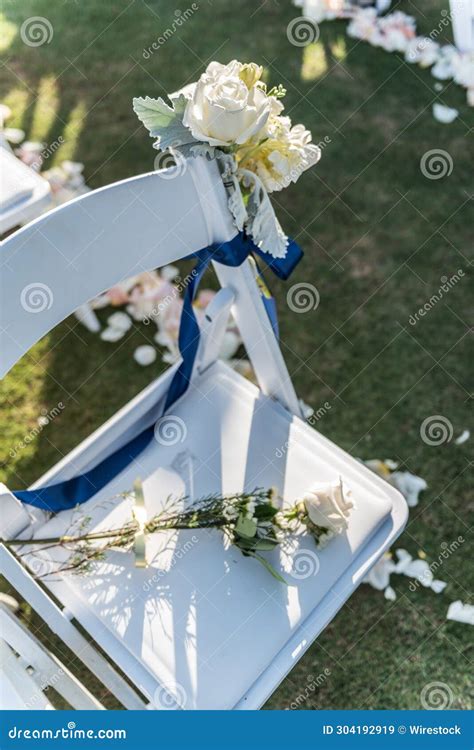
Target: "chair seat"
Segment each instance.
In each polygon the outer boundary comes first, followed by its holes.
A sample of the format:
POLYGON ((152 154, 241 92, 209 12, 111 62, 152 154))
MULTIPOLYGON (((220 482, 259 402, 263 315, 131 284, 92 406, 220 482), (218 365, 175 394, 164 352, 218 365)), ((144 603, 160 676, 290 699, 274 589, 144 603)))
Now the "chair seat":
MULTIPOLYGON (((183 531, 150 536, 147 541, 148 568, 135 568, 133 553, 113 551, 86 576, 56 575, 44 582, 158 708, 212 709, 255 708, 262 704, 274 688, 358 585, 366 571, 399 532, 406 521, 406 505, 401 495, 347 454, 219 361, 197 379, 171 411, 176 433, 152 442, 137 460, 78 510, 92 518, 91 528, 110 527, 130 516, 129 500, 105 502, 112 494, 129 489, 138 475, 143 479, 148 516, 156 512, 169 495, 198 498, 210 493, 227 493, 276 485, 286 501, 295 501, 312 483, 339 479, 352 489, 355 502, 348 529, 320 551, 306 534, 296 539, 284 550, 265 554, 289 585, 279 583, 255 560, 244 557, 237 548, 226 548, 218 531, 183 531)), ((34 531, 37 538, 66 531, 76 511, 64 511, 34 531)), ((31 562, 31 568, 38 573, 38 555, 31 562)))

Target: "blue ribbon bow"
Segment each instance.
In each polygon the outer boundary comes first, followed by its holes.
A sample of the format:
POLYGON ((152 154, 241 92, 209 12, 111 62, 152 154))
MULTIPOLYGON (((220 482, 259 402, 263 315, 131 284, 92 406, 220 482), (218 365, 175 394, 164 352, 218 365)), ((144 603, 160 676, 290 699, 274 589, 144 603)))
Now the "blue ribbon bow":
MULTIPOLYGON (((193 277, 186 289, 183 304, 178 342, 182 360, 173 378, 166 396, 163 414, 183 395, 189 386, 200 339, 200 328, 194 311, 193 304, 201 279, 210 262, 214 261, 230 267, 240 266, 249 256, 258 257, 281 279, 286 280, 300 260, 303 254, 300 247, 290 239, 285 258, 276 258, 258 248, 244 233, 239 233, 231 240, 221 244, 213 244, 187 256, 186 260, 197 259, 193 277)), ((12 492, 20 501, 47 511, 57 512, 72 508, 87 501, 107 484, 144 450, 153 438, 155 426, 153 423, 133 438, 126 444, 108 456, 91 469, 67 480, 36 489, 12 492)), ((274 332, 278 337, 278 329, 275 304, 272 297, 263 295, 263 301, 274 332)), ((158 413, 154 415, 154 422, 162 415, 158 413)))

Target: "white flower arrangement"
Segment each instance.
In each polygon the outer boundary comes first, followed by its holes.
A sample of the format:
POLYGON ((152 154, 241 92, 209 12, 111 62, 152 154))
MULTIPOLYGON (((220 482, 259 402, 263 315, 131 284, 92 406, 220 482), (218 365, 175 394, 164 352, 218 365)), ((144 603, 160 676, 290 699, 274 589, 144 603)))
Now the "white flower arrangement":
POLYGON ((292 125, 290 118, 282 114, 284 108, 282 100, 286 92, 281 85, 269 89, 262 79, 263 68, 255 63, 246 64, 234 60, 227 64, 211 62, 198 81, 169 96, 171 106, 161 98, 134 98, 133 103, 135 113, 156 140, 153 146, 159 150, 168 150, 181 158, 202 155, 219 160, 220 169, 229 194, 229 206, 238 229, 246 231, 260 248, 276 257, 285 257, 288 242, 272 210, 268 193, 281 190, 297 180, 304 171, 318 162, 321 155, 319 147, 311 142, 311 133, 301 125, 292 125))

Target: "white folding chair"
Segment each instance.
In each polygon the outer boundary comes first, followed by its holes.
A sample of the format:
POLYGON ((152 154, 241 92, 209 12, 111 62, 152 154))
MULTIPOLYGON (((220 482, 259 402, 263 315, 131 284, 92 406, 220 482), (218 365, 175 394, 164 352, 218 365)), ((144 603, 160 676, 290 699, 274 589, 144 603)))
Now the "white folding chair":
POLYGON ((49 183, 34 170, 15 156, 11 148, 0 132, 0 235, 39 216, 51 203, 51 191, 49 183))
MULTIPOLYGON (((277 485, 285 499, 295 500, 316 481, 329 481, 339 477, 352 489, 356 503, 347 532, 317 551, 312 539, 301 536, 290 551, 270 552, 269 559, 288 581, 288 587, 272 578, 263 567, 234 548, 226 549, 218 532, 184 531, 170 535, 164 546, 162 535, 151 535, 147 541, 148 569, 136 568, 133 553, 113 552, 87 576, 56 575, 44 578, 47 588, 65 608, 66 616, 75 618, 155 708, 216 709, 258 709, 360 583, 369 569, 400 533, 407 519, 407 505, 400 494, 302 420, 293 386, 263 304, 252 263, 246 260, 238 269, 213 263, 222 288, 208 312, 190 386, 170 411, 183 432, 167 444, 154 439, 141 455, 79 509, 97 524, 118 519, 123 504, 108 505, 107 498, 130 488, 138 474, 143 479, 148 515, 154 513, 163 497, 187 494, 195 498, 211 493, 227 493, 277 485), (216 358, 228 311, 232 310, 260 385, 259 389, 216 358)), ((7 239, 2 252, 2 369, 4 374, 40 337, 82 304, 127 276, 173 262, 212 243, 228 241, 237 234, 227 207, 227 197, 215 163, 199 158, 189 160, 179 176, 166 170, 133 178, 93 192, 59 208, 7 239), (25 289, 33 290, 38 284, 46 300, 41 313, 32 314, 25 303, 25 289)), ((176 366, 157 379, 33 485, 39 488, 85 471, 148 425, 150 407, 166 394, 176 366)), ((4 488, 1 498, 0 535, 5 539, 19 533, 38 537, 65 532, 74 513, 66 510, 49 519, 44 512, 22 505, 4 488)), ((25 582, 30 574, 4 549, 17 591, 20 574, 25 582)), ((64 628, 64 613, 57 608, 48 621, 64 628)), ((22 559, 37 572, 38 554, 22 559)), ((104 684, 103 663, 95 667, 104 684)))
POLYGON ((470 52, 474 51, 474 0, 450 0, 450 13, 453 30, 454 44, 461 52, 470 52))
POLYGON ((31 710, 54 709, 54 700, 44 693, 51 687, 73 708, 80 710, 104 710, 103 706, 91 693, 70 671, 64 664, 47 649, 39 641, 8 608, 0 603, 0 710, 31 710))

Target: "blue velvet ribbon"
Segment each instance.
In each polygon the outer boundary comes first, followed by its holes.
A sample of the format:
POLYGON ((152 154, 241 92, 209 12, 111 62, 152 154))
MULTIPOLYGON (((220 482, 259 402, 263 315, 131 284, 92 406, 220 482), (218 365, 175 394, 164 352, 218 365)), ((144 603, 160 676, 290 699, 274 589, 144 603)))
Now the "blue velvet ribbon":
MULTIPOLYGON (((87 501, 123 470, 144 450, 154 437, 155 422, 184 394, 190 383, 200 339, 200 330, 193 306, 200 281, 211 260, 233 268, 239 266, 249 257, 258 258, 280 278, 286 280, 302 257, 302 251, 294 241, 290 240, 285 258, 275 258, 259 248, 243 233, 239 233, 231 240, 221 244, 213 244, 187 256, 186 260, 193 259, 197 261, 192 278, 186 289, 183 304, 178 343, 182 360, 171 382, 162 412, 158 408, 159 404, 155 405, 155 413, 150 415, 153 423, 89 470, 67 480, 36 489, 12 492, 20 501, 47 511, 56 512, 72 508, 87 501)), ((268 291, 262 297, 273 330, 278 336, 278 330, 275 303, 268 291)), ((262 280, 260 286, 266 289, 262 280)))

